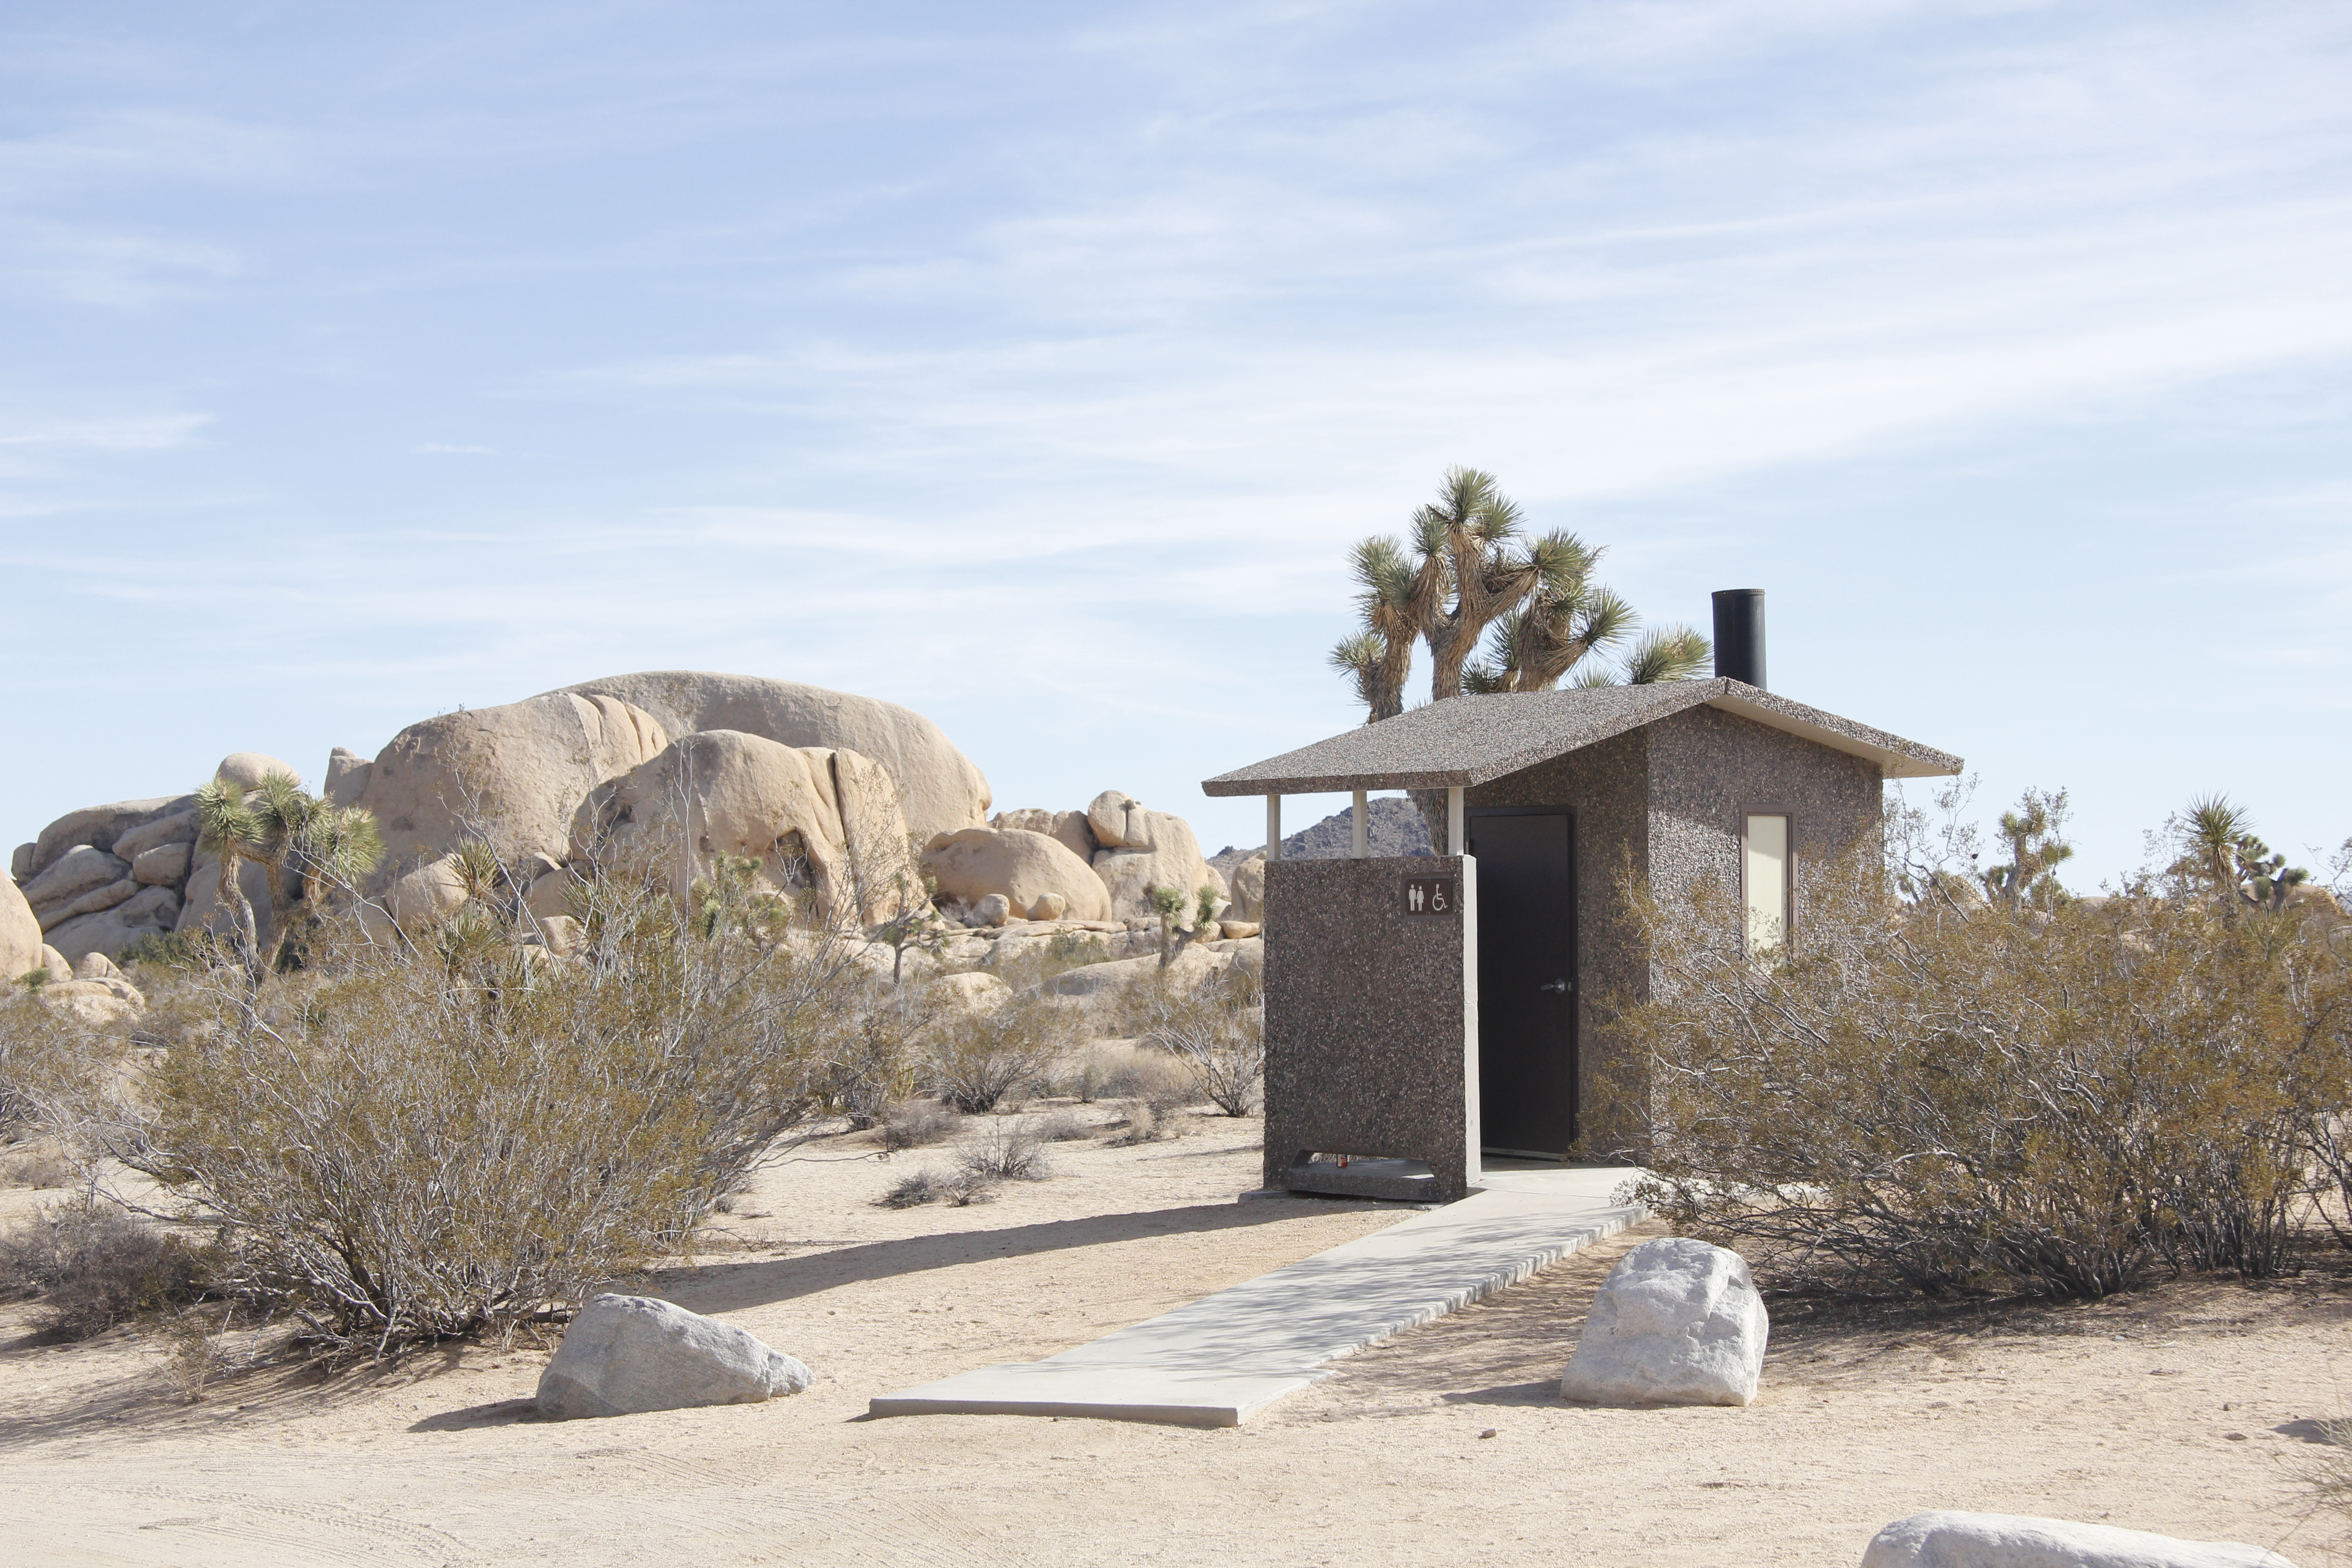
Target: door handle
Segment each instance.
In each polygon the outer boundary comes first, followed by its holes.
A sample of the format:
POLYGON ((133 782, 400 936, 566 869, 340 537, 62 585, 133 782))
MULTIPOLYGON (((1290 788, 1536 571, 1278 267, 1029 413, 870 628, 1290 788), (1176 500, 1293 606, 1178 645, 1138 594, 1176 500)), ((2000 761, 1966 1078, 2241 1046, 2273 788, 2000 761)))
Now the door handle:
POLYGON ((1569 982, 1564 979, 1556 979, 1550 983, 1538 986, 1539 991, 1551 994, 1566 994, 1570 988, 1569 982))

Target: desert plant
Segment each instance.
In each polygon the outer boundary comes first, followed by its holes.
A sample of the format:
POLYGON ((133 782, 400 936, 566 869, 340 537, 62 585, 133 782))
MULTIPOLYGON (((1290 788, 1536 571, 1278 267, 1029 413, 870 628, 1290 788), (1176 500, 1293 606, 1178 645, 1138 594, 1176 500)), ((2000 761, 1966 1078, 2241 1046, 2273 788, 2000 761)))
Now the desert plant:
POLYGON ((1122 1120, 1104 1141, 1107 1147, 1129 1147, 1181 1136, 1182 1129, 1175 1118, 1175 1107, 1163 1096, 1139 1096, 1121 1103, 1122 1120))
POLYGON ((1623 1007, 1612 1025, 1624 1068, 1598 1107, 1600 1121, 1628 1129, 1651 1169, 1645 1198, 1679 1224, 1773 1249, 1791 1275, 1842 1288, 1890 1280, 1931 1293, 1991 1287, 2095 1296, 2129 1285, 2161 1265, 2273 1273, 2287 1265, 2294 1207, 2305 1183, 2294 1135, 2316 1106, 2341 1112, 2347 994, 2341 960, 2276 923, 2223 921, 2210 900, 2173 896, 2151 879, 2111 901, 2039 911, 1890 900, 1886 866, 1867 843, 1811 879, 1804 952, 1780 965, 1755 965, 1738 950, 1737 890, 1709 882, 1671 907, 1628 882, 1654 963, 1651 997, 1623 1007))
POLYGON ((1229 1117, 1247 1116, 1254 1110, 1261 1091, 1265 1054, 1262 986, 1255 968, 1238 963, 1192 984, 1164 978, 1142 994, 1144 1044, 1165 1051, 1188 1073, 1200 1093, 1229 1117))
POLYGON ((984 1125, 964 1140, 956 1152, 959 1164, 964 1171, 992 1181, 1041 1181, 1051 1173, 1050 1162, 1046 1159, 1042 1140, 1029 1127, 1001 1120, 984 1125))
POLYGON ((941 1201, 959 1207, 993 1200, 997 1195, 993 1180, 983 1174, 965 1168, 946 1173, 925 1170, 899 1178, 877 1202, 880 1207, 908 1208, 941 1201))
POLYGON ((2074 847, 2063 837, 2069 805, 2066 790, 2048 792, 2028 787, 2016 808, 2004 813, 1999 822, 2000 836, 2010 850, 2011 860, 1983 874, 1988 896, 2006 903, 2012 910, 2023 907, 2048 910, 2065 894, 2053 869, 2074 856, 2074 847))
POLYGON ((889 1152, 941 1142, 953 1136, 963 1121, 961 1116, 950 1108, 935 1100, 913 1100, 892 1106, 879 1121, 883 1148, 889 1152))
POLYGON ((1028 1130, 1038 1141, 1048 1143, 1086 1141, 1094 1135, 1094 1128, 1077 1115, 1065 1108, 1034 1118, 1028 1125, 1028 1130))
POLYGON ((1069 1016, 1046 996, 1022 991, 993 1007, 945 1016, 936 1031, 929 1066, 930 1087, 950 1104, 969 1115, 992 1111, 1017 1089, 1046 1072, 1071 1034, 1069 1016))
POLYGON ((79 1173, 71 1163, 56 1152, 27 1152, 0 1162, 0 1184, 26 1187, 37 1190, 61 1188, 75 1184, 79 1179, 79 1173))
POLYGON ((1146 892, 1159 921, 1160 967, 1165 971, 1192 942, 1212 940, 1218 928, 1215 921, 1219 898, 1213 887, 1203 884, 1190 901, 1180 889, 1151 886, 1146 892), (1189 927, 1179 926, 1191 902, 1193 923, 1189 927))
POLYGON ((45 1208, 0 1237, 0 1290, 40 1299, 47 1330, 71 1339, 86 1339, 141 1315, 194 1300, 202 1287, 205 1269, 190 1247, 116 1205, 86 1194, 79 1200, 45 1208))
POLYGON ((727 891, 683 908, 661 886, 595 879, 584 887, 583 945, 570 961, 525 944, 499 910, 470 906, 417 942, 319 944, 310 967, 257 994, 243 969, 191 975, 156 1001, 154 1033, 171 1042, 156 1060, 72 1058, 61 1041, 44 1093, 75 1137, 205 1211, 223 1234, 219 1283, 290 1315, 327 1354, 381 1354, 447 1334, 510 1334, 526 1321, 564 1311, 599 1284, 675 1246, 791 1131, 819 1113, 879 989, 850 961, 835 932, 778 928, 769 909, 727 891))

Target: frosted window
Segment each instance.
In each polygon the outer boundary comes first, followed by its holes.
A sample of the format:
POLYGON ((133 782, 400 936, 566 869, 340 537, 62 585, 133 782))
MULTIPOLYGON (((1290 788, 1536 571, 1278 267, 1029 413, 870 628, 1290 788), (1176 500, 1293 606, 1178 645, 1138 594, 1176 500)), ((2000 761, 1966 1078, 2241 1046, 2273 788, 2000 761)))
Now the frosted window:
POLYGON ((1790 880, 1789 820, 1784 815, 1747 816, 1744 854, 1748 948, 1753 953, 1781 947, 1787 942, 1790 880))

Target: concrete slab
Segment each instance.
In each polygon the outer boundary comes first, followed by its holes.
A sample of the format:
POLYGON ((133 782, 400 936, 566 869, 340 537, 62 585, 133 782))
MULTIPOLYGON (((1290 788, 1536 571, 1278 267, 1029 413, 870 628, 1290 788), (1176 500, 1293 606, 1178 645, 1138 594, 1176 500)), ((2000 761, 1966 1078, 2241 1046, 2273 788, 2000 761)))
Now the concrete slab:
POLYGON ((1204 1426, 1236 1426, 1276 1400, 1328 1374, 1324 1364, 1475 1302, 1643 1217, 1643 1209, 1615 1203, 1616 1188, 1639 1173, 1628 1167, 1551 1167, 1488 1171, 1482 1192, 1039 1362, 992 1366, 872 1399, 871 1415, 1024 1414, 1094 1416, 1204 1426))

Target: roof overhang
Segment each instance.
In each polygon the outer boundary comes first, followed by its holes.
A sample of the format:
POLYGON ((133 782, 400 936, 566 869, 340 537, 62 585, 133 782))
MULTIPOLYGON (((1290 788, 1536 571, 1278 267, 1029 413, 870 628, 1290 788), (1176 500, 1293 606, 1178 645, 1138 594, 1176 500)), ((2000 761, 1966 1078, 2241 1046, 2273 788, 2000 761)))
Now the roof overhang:
POLYGON ((1429 705, 1203 781, 1202 789, 1212 797, 1476 786, 1701 705, 1710 706, 1873 763, 1889 778, 1947 776, 1961 772, 1962 759, 1728 679, 1717 679, 1649 685, 1460 698, 1429 705))

